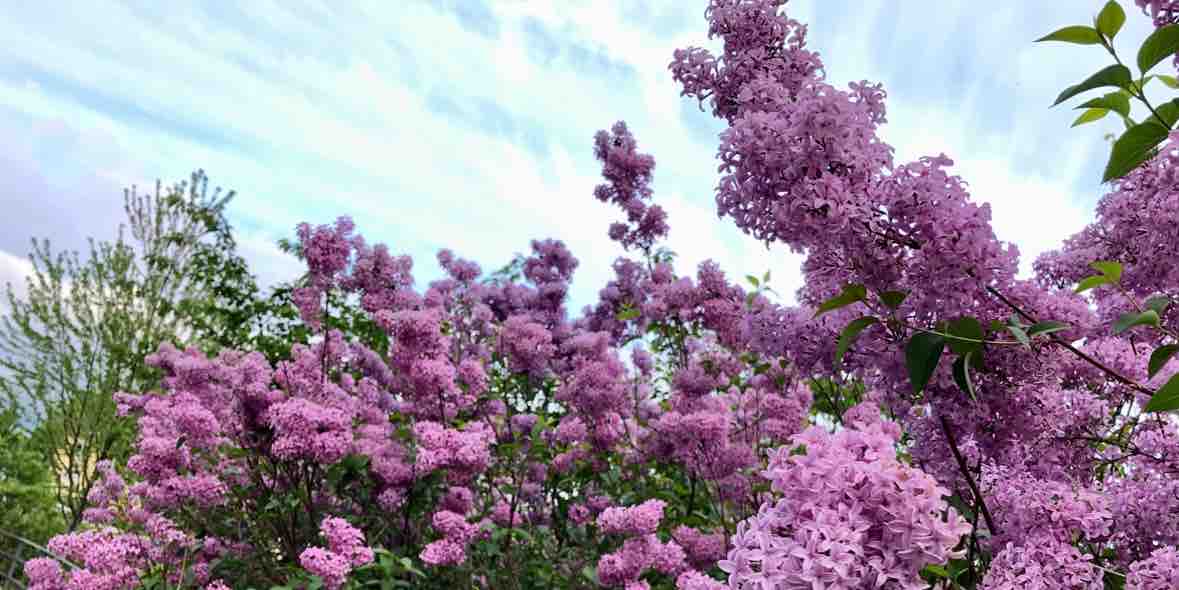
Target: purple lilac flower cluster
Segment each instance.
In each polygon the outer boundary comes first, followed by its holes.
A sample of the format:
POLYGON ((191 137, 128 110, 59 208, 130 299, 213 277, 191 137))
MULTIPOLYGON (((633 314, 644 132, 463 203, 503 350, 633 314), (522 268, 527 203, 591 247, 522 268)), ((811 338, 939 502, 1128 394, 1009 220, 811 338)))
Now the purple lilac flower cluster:
MULTIPOLYGON (((1126 589, 1173 587, 1179 532, 1179 437, 1173 420, 1141 418, 1144 393, 1175 374, 1174 364, 1148 376, 1147 348, 1164 340, 1141 329, 1110 335, 1129 298, 1176 297, 1178 151, 1170 146, 1103 197, 1093 224, 1036 262, 1034 279, 1017 279, 1018 251, 994 235, 988 205, 974 201, 944 153, 901 164, 877 133, 886 120, 884 89, 868 81, 832 87, 801 23, 781 13, 786 0, 709 0, 708 35, 721 41, 720 54, 694 47, 676 51, 670 69, 683 90, 725 123, 719 145, 718 213, 761 241, 782 243, 805 255, 799 306, 782 306, 735 283, 711 260, 684 276, 655 248, 669 229, 651 188, 655 162, 621 121, 593 138, 604 180, 593 195, 627 213, 608 235, 642 258, 619 258, 597 301, 572 318, 566 305, 578 259, 558 240, 535 240, 510 272, 485 276, 479 265, 442 249, 436 258, 446 276, 418 289, 411 259, 365 241, 349 219, 295 228, 308 271, 293 300, 313 338, 274 364, 255 351, 225 351, 214 357, 166 345, 144 360, 163 375, 158 391, 117 395, 120 412, 137 420, 136 452, 124 466, 101 462, 84 529, 54 538, 48 547, 65 561, 31 560, 25 572, 35 590, 129 589, 164 581, 174 587, 212 589, 305 583, 312 574, 333 590, 424 569, 423 587, 513 588, 528 576, 620 588, 923 588, 922 569, 966 558, 984 588, 1101 587, 1107 575, 1126 576, 1126 589), (1014 307, 1024 316, 1068 322, 1053 340, 998 346, 993 328, 967 398, 950 363, 942 362, 919 392, 913 389, 904 343, 916 333, 937 334, 964 315, 1003 326, 1014 307), (326 329, 328 295, 359 305, 389 342, 379 353, 352 334, 326 329), (1095 258, 1123 263, 1122 289, 1098 288, 1091 298, 1071 292, 1095 258), (836 344, 845 325, 866 315, 877 319, 834 366, 836 344), (815 308, 852 283, 871 297, 816 318, 815 308), (834 395, 818 383, 844 383, 834 395), (883 293, 905 295, 886 306, 883 293)), ((1175 16, 1170 3, 1141 3, 1161 25, 1175 16)), ((1179 328, 1179 304, 1163 311, 1160 326, 1179 328)))

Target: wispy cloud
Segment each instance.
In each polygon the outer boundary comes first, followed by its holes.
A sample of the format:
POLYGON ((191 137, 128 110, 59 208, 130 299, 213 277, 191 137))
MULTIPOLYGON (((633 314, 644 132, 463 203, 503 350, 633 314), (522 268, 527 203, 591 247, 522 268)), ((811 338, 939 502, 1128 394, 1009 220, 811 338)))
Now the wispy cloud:
MULTIPOLYGON (((0 198, 19 212, 0 223, 0 251, 19 256, 28 234, 103 235, 118 217, 122 184, 183 179, 192 168, 205 167, 213 181, 240 192, 232 208, 245 250, 267 281, 289 276, 296 268, 271 245, 301 221, 328 223, 337 215, 352 215, 364 234, 417 257, 420 280, 437 276, 431 256, 445 246, 492 269, 539 236, 564 239, 582 261, 573 293, 578 306, 590 301, 619 251, 605 240, 605 229, 617 214, 589 196, 599 177, 590 147, 593 132, 625 118, 645 150, 657 155, 656 194, 672 215, 671 248, 681 253, 681 272, 710 257, 737 276, 773 269, 780 292, 797 286, 798 257, 755 243, 715 216, 715 137, 720 126, 679 94, 665 67, 675 47, 706 43, 702 2, 420 0, 399 3, 225 2, 184 5, 131 2, 83 3, 53 9, 7 6, 0 32, 0 127, 28 141, 6 144, 0 162, 25 191, 6 180, 0 198)), ((999 235, 1019 244, 1026 258, 1052 247, 1089 219, 1104 149, 1098 129, 1068 130, 1072 112, 1046 109, 1057 89, 1104 64, 1100 52, 1032 46, 1030 40, 1056 26, 1085 20, 1101 3, 992 2, 985 11, 968 2, 794 0, 787 11, 808 23, 832 81, 878 80, 890 91, 890 122, 884 133, 903 159, 944 151, 954 158, 977 199, 991 202, 999 235)), ((1125 36, 1141 39, 1149 24, 1133 17, 1125 36)))

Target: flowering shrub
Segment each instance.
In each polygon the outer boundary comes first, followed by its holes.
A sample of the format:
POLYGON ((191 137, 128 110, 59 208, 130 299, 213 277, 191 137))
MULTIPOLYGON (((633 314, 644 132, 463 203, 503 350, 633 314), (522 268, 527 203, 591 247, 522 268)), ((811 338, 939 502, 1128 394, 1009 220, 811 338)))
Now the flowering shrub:
POLYGON ((594 304, 573 317, 564 305, 578 260, 557 240, 533 240, 530 253, 492 274, 444 249, 437 258, 447 277, 417 290, 411 260, 360 238, 350 220, 296 230, 309 273, 293 297, 315 338, 274 364, 257 352, 227 351, 213 358, 165 346, 145 360, 164 374, 162 391, 117 396, 121 412, 138 418, 137 451, 124 467, 105 464, 85 517, 92 528, 53 539, 49 547, 68 563, 36 559, 25 568, 34 588, 440 588, 924 588, 928 587, 1163 588, 1173 584, 1179 531, 1174 420, 1146 410, 1167 402, 1176 339, 1175 291, 1176 151, 1170 148, 1114 185, 1092 226, 1037 262, 1034 280, 1016 278, 1018 250, 994 236, 988 205, 974 202, 944 154, 898 164, 876 130, 885 120, 884 90, 865 81, 840 90, 826 82, 819 56, 806 48, 806 27, 780 13, 783 0, 710 0, 708 33, 724 42, 720 56, 698 47, 677 51, 669 68, 676 80, 729 126, 720 136, 718 212, 760 240, 781 242, 806 255, 799 308, 777 305, 754 276, 749 291, 707 261, 691 276, 678 276, 658 241, 669 232, 666 213, 651 201, 654 164, 621 121, 593 138, 605 181, 593 194, 626 214, 607 234, 629 250, 594 304), (389 341, 386 354, 325 323, 340 296, 356 301, 389 341), (1091 298, 1071 290, 1077 281, 1098 287, 1091 298))

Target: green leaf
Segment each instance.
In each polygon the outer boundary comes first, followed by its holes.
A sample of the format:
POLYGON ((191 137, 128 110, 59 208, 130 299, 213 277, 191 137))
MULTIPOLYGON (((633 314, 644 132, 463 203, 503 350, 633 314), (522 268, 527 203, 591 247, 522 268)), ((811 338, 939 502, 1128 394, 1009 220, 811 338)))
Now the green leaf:
POLYGON ((1161 346, 1153 351, 1148 363, 1148 375, 1151 379, 1162 369, 1176 352, 1179 352, 1179 344, 1169 344, 1161 346))
POLYGON ((1161 316, 1167 309, 1170 303, 1170 298, 1166 296, 1156 296, 1149 299, 1145 302, 1145 308, 1153 310, 1161 316))
POLYGON ((1176 374, 1165 384, 1160 389, 1155 392, 1143 411, 1147 413, 1173 410, 1179 408, 1179 374, 1176 374))
POLYGON ((950 574, 942 565, 931 564, 926 566, 921 572, 923 575, 930 576, 937 578, 949 578, 950 574))
POLYGON ((976 318, 970 317, 961 317, 950 322, 947 330, 949 334, 958 338, 947 338, 948 344, 953 352, 960 355, 964 355, 982 348, 982 342, 984 334, 982 326, 976 318))
POLYGON ((1039 322, 1031 326, 1027 331, 1027 337, 1033 337, 1040 334, 1048 334, 1068 329, 1071 325, 1058 321, 1048 320, 1039 322))
POLYGON ((1112 40, 1121 29, 1125 22, 1126 18, 1126 14, 1123 8, 1114 0, 1110 0, 1098 15, 1096 19, 1096 30, 1112 40))
POLYGON ((590 565, 586 565, 581 569, 582 576, 592 583, 598 583, 597 574, 597 568, 590 565))
POLYGON ((1096 29, 1092 27, 1077 25, 1062 28, 1041 38, 1035 40, 1035 42, 1056 41, 1084 45, 1093 45, 1102 43, 1100 35, 1096 29))
POLYGON ((840 368, 843 358, 851 345, 858 337, 863 330, 879 321, 876 317, 866 316, 854 320, 847 325, 839 336, 836 353, 834 359, 834 364, 836 371, 840 368))
POLYGON ((1083 92, 1102 87, 1109 87, 1126 88, 1131 84, 1132 78, 1130 70, 1122 65, 1116 64, 1104 68, 1080 83, 1066 88, 1058 97, 1052 106, 1055 106, 1083 92))
POLYGON ((1162 83, 1170 88, 1175 89, 1179 89, 1179 80, 1175 76, 1167 75, 1156 75, 1155 77, 1159 79, 1162 83))
POLYGON ((954 363, 952 369, 954 380, 962 391, 968 394, 972 400, 977 401, 973 385, 969 373, 969 365, 973 352, 969 352, 964 355, 957 358, 954 363))
POLYGON ((933 375, 939 361, 945 345, 945 340, 942 336, 925 332, 918 332, 911 338, 905 349, 906 362, 914 394, 920 393, 933 375))
POLYGON ((641 314, 640 310, 632 307, 629 307, 618 313, 616 317, 620 321, 626 321, 638 318, 641 314))
POLYGON ((1072 124, 1070 127, 1075 127, 1100 120, 1106 116, 1109 112, 1109 110, 1102 108, 1089 108, 1082 113, 1072 124))
POLYGON ((1119 262, 1113 261, 1095 261, 1090 263, 1090 267, 1100 272, 1105 276, 1113 283, 1119 282, 1123 272, 1123 267, 1119 262))
POLYGON ((1157 312, 1151 308, 1140 313, 1130 312, 1121 315, 1114 325, 1114 334, 1120 334, 1133 327, 1141 325, 1150 325, 1157 328, 1159 325, 1160 318, 1157 312))
POLYGON ((1179 52, 1179 25, 1173 24, 1156 29, 1143 43, 1138 51, 1137 62, 1140 72, 1144 75, 1162 60, 1179 52))
POLYGON ((746 277, 747 281, 755 287, 755 288, 760 286, 760 282, 758 278, 752 275, 747 275, 746 277))
POLYGON ((895 309, 899 307, 907 297, 907 292, 891 290, 893 291, 887 291, 880 294, 880 298, 881 302, 891 309, 895 309))
POLYGON ((1131 106, 1128 93, 1124 91, 1117 91, 1088 101, 1075 108, 1106 109, 1111 110, 1118 113, 1123 116, 1129 116, 1131 110, 1131 106))
POLYGON ((1179 99, 1174 99, 1155 107, 1155 113, 1151 114, 1150 120, 1159 122, 1168 128, 1173 127, 1176 121, 1179 120, 1179 99))
POLYGON ((822 303, 813 317, 816 318, 830 311, 844 307, 865 300, 867 293, 866 288, 860 284, 850 284, 845 286, 840 294, 822 303))
POLYGON ((1109 161, 1103 175, 1103 183, 1124 176, 1152 157, 1157 146, 1168 137, 1169 129, 1161 125, 1156 121, 1148 120, 1129 129, 1114 143, 1109 161))
POLYGON ((1030 348, 1030 339, 1028 335, 1020 325, 1016 324, 1011 324, 1006 327, 1013 335, 1016 339, 1018 341, 1026 347, 1030 348))
POLYGON ((1075 290, 1076 293, 1081 293, 1099 286, 1108 284, 1111 282, 1107 276, 1101 275, 1095 275, 1083 279, 1075 290))
POLYGON ((1146 76, 1137 80, 1132 80, 1131 84, 1126 90, 1132 95, 1137 95, 1142 93, 1145 87, 1155 76, 1146 76))

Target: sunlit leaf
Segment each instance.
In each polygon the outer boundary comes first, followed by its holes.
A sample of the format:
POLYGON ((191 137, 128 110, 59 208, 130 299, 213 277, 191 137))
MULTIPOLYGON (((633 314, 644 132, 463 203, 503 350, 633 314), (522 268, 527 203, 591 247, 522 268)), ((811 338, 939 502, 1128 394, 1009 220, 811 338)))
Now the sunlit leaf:
POLYGON ((1130 86, 1132 79, 1131 71, 1123 65, 1117 64, 1104 68, 1080 83, 1067 88, 1061 93, 1053 104, 1055 106, 1083 92, 1097 88, 1108 87, 1126 88, 1130 86))
POLYGON ((1106 116, 1109 112, 1109 110, 1102 108, 1091 108, 1086 110, 1072 123, 1071 127, 1075 127, 1100 120, 1106 116))
POLYGON ((1156 29, 1145 39, 1138 52, 1137 61, 1140 72, 1144 75, 1162 60, 1179 52, 1179 25, 1173 24, 1156 29))
POLYGON ((1179 344, 1170 344, 1161 346, 1153 351, 1148 363, 1148 377, 1153 378, 1179 350, 1179 344))
POLYGON ((1095 45, 1101 43, 1101 37, 1096 28, 1086 26, 1076 25, 1062 28, 1054 32, 1035 40, 1036 42, 1055 41, 1085 45, 1095 45))
POLYGON ((1113 39, 1121 29, 1125 22, 1126 18, 1126 14, 1123 8, 1114 0, 1110 0, 1103 8, 1096 18, 1096 27, 1099 32, 1108 38, 1113 39))
POLYGON ((1141 325, 1159 326, 1160 317, 1154 309, 1149 309, 1142 312, 1129 312, 1121 315, 1114 324, 1114 334, 1120 334, 1133 327, 1141 325))
POLYGON ((1152 157, 1155 153, 1155 148, 1168 137, 1169 129, 1153 120, 1148 120, 1129 129, 1114 143, 1109 161, 1103 175, 1103 183, 1124 176, 1152 157))
POLYGON ((838 295, 822 303, 816 312, 814 316, 816 318, 830 311, 837 309, 862 301, 866 298, 867 292, 866 288, 860 284, 850 284, 845 286, 842 292, 838 295))
POLYGON ((1069 324, 1058 321, 1049 320, 1038 322, 1027 329, 1027 337, 1034 337, 1041 334, 1047 335, 1056 332, 1065 330, 1069 328, 1069 324))
POLYGON ((1158 390, 1153 395, 1143 411, 1148 413, 1153 412, 1169 411, 1179 408, 1179 373, 1172 377, 1158 390))

